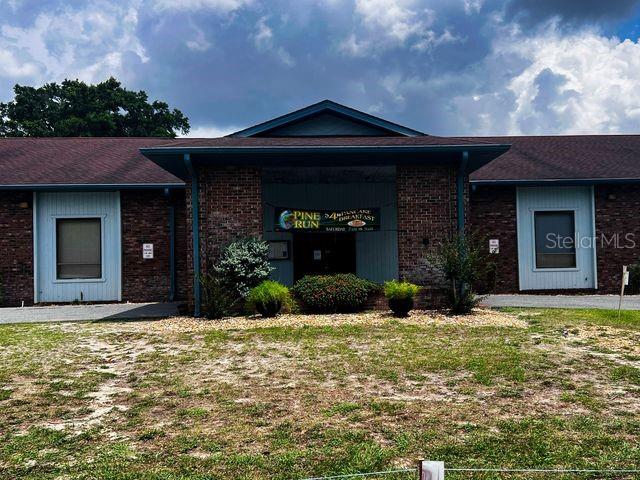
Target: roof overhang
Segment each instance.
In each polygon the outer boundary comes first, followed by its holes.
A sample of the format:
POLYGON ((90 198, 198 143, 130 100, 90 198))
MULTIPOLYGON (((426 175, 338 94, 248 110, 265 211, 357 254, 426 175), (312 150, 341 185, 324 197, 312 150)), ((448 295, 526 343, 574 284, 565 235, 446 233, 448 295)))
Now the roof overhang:
POLYGON ((414 145, 330 146, 289 146, 231 147, 161 147, 141 148, 140 152, 161 167, 185 181, 189 176, 184 164, 184 154, 189 154, 192 162, 198 165, 237 166, 286 166, 295 167, 318 166, 358 166, 420 164, 460 164, 463 152, 468 152, 467 174, 473 172, 508 150, 511 145, 503 144, 472 144, 468 145, 414 145))
POLYGON ((148 183, 144 184, 24 184, 0 185, 0 190, 17 190, 40 191, 106 191, 123 190, 176 189, 181 189, 185 188, 185 183, 157 183, 151 184, 148 183))
POLYGON ((510 179, 502 180, 498 179, 494 180, 469 180, 473 186, 580 186, 602 184, 636 184, 640 183, 640 178, 588 178, 580 179, 576 178, 572 179, 569 178, 565 179, 510 179))

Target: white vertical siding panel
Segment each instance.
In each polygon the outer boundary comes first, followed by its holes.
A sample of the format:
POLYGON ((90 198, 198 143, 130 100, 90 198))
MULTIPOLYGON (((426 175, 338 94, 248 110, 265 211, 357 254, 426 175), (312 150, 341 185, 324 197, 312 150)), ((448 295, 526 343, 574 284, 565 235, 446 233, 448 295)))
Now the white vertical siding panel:
POLYGON ((38 255, 38 297, 40 302, 71 302, 82 298, 86 301, 110 301, 119 299, 121 276, 120 253, 120 221, 118 205, 119 192, 67 192, 63 193, 38 193, 37 232, 36 244, 38 255), (101 281, 72 281, 60 282, 56 280, 56 230, 55 226, 56 218, 65 216, 85 216, 102 218, 102 261, 103 277, 101 281))
POLYGON ((547 271, 535 269, 535 250, 533 224, 533 212, 538 209, 575 210, 576 226, 576 235, 578 239, 586 237, 591 238, 593 231, 593 214, 592 189, 588 187, 522 187, 517 190, 518 241, 520 290, 569 289, 582 289, 595 288, 595 258, 592 246, 577 246, 577 270, 547 271))

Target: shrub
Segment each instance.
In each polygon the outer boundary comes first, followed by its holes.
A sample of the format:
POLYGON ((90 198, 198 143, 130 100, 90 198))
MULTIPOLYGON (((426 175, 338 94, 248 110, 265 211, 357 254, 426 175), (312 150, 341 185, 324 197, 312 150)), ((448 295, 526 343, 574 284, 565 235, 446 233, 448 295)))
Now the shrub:
POLYGON ((389 307, 396 317, 406 317, 414 305, 413 297, 419 292, 420 287, 414 284, 404 281, 399 281, 393 280, 385 283, 384 288, 384 292, 385 296, 388 300, 389 307))
POLYGON ((487 252, 481 239, 472 235, 468 236, 456 236, 441 243, 438 252, 430 257, 431 261, 442 271, 449 284, 447 299, 450 312, 457 314, 467 314, 482 300, 474 294, 472 287, 486 271, 490 264, 487 252))
POLYGON ((417 294, 420 289, 420 287, 416 285, 409 282, 403 281, 392 280, 384 283, 384 294, 387 299, 402 299, 413 298, 417 294))
POLYGON ((312 313, 349 313, 363 310, 370 292, 377 287, 374 283, 360 278, 352 274, 337 274, 332 275, 306 276, 295 283, 293 290, 294 295, 299 301, 303 310, 312 313))
POLYGON ((239 297, 246 298, 250 290, 267 278, 273 269, 268 261, 268 244, 258 238, 250 237, 237 240, 227 245, 223 250, 213 267, 216 277, 220 278, 239 297))
POLYGON ((291 306, 291 296, 288 288, 278 282, 271 280, 265 280, 257 286, 251 289, 247 298, 247 305, 251 310, 255 310, 264 317, 274 317, 280 312, 282 308, 289 309, 291 306))
POLYGON ((236 309, 240 297, 228 287, 227 283, 221 278, 213 274, 205 274, 200 276, 200 280, 203 295, 202 302, 202 310, 204 318, 217 319, 230 315, 236 309))

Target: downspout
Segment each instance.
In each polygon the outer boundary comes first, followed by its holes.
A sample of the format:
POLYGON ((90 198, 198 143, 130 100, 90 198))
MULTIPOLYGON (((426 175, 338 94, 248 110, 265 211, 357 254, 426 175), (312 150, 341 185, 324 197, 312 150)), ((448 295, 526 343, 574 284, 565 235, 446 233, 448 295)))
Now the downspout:
MULTIPOLYGON (((457 231, 459 238, 464 239, 465 230, 464 191, 464 182, 468 161, 468 151, 462 151, 462 157, 457 174, 457 190, 456 194, 457 208, 457 231)), ((462 258, 466 257, 466 245, 463 241, 460 245, 460 255, 462 258)), ((459 286, 459 295, 464 295, 467 289, 468 285, 462 282, 459 286)))
POLYGON ((457 231, 459 236, 464 236, 465 224, 464 185, 464 181, 466 173, 469 155, 468 156, 468 151, 463 151, 461 160, 457 175, 457 193, 456 197, 457 205, 457 231))
POLYGON ((191 160, 189 153, 184 153, 184 159, 185 167, 189 173, 191 180, 191 195, 192 217, 192 228, 193 270, 194 276, 193 281, 194 303, 194 317, 200 317, 201 313, 200 268, 199 226, 199 185, 197 172, 191 160))
POLYGON ((165 198, 167 198, 169 205, 168 213, 169 219, 169 255, 170 278, 169 299, 170 302, 175 301, 176 282, 175 253, 175 207, 171 198, 171 191, 166 187, 164 191, 165 198))

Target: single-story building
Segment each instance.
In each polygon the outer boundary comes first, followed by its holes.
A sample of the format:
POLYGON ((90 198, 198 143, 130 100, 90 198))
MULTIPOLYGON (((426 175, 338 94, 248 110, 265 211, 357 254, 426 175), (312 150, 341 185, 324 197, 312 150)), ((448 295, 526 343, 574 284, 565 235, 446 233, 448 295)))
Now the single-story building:
POLYGON ((636 261, 637 248, 622 248, 623 236, 635 232, 635 209, 640 199, 640 136, 524 137, 437 137, 328 101, 324 101, 221 138, 198 139, 128 138, 0 138, 0 292, 5 305, 83 301, 187 301, 198 315, 201 295, 197 277, 209 269, 222 245, 241 236, 260 236, 269 242, 274 278, 289 285, 304 275, 348 271, 377 282, 403 277, 437 289, 442 279, 430 266, 426 256, 444 239, 460 231, 477 230, 490 240, 496 264, 494 287, 499 292, 572 290, 610 292, 619 287, 621 265, 636 261), (602 246, 593 239, 618 234, 619 243, 602 246), (564 238, 562 246, 548 243, 550 234, 564 238), (582 237, 593 240, 583 246, 582 237))

